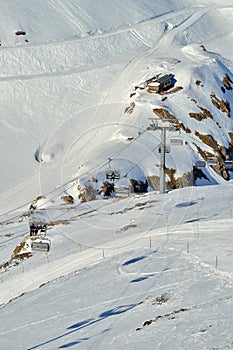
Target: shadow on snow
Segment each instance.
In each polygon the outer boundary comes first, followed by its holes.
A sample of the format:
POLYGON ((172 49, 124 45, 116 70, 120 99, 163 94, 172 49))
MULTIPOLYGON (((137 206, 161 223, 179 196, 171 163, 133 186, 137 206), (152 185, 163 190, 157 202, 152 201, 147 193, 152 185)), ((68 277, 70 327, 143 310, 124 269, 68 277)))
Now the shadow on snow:
MULTIPOLYGON (((81 329, 88 327, 97 323, 109 317, 118 315, 127 312, 136 306, 138 304, 129 304, 131 305, 126 305, 118 306, 112 309, 106 311, 100 314, 96 319, 92 318, 76 323, 66 328, 71 331, 69 331, 65 333, 42 343, 36 345, 27 349, 27 350, 31 350, 36 349, 44 345, 51 343, 75 332, 76 332, 81 329)), ((90 337, 86 338, 81 338, 76 341, 65 344, 59 347, 60 349, 64 348, 68 348, 78 344, 91 338, 88 338, 90 337)), ((108 329, 107 329, 100 333, 104 333, 110 330, 108 329)))
POLYGON ((187 202, 181 203, 176 205, 176 207, 180 208, 192 206, 198 203, 196 202, 198 201, 189 201, 191 202, 187 202))
POLYGON ((126 266, 137 262, 146 258, 148 257, 145 256, 139 256, 141 257, 134 258, 130 260, 129 260, 122 264, 124 265, 121 266, 126 266))
POLYGON ((146 277, 140 277, 130 281, 130 283, 135 283, 140 282, 149 278, 150 276, 146 277))

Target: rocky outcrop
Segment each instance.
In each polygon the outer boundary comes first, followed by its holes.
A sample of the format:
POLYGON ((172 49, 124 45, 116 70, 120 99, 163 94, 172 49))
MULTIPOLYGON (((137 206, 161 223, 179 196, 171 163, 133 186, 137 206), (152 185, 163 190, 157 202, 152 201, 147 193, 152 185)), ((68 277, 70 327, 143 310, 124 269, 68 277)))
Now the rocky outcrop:
POLYGON ((211 96, 211 100, 213 104, 216 108, 220 110, 224 113, 229 117, 230 117, 231 107, 230 109, 230 104, 228 100, 224 101, 225 100, 220 99, 213 93, 209 96, 211 96))
POLYGON ((197 119, 195 120, 199 121, 203 121, 201 120, 206 119, 208 118, 213 119, 213 117, 211 113, 205 108, 200 106, 197 107, 202 111, 200 113, 196 113, 190 112, 189 115, 191 118, 197 119))
POLYGON ((232 90, 232 88, 231 84, 233 84, 233 82, 229 76, 230 75, 226 74, 225 75, 222 81, 224 86, 227 90, 232 90))

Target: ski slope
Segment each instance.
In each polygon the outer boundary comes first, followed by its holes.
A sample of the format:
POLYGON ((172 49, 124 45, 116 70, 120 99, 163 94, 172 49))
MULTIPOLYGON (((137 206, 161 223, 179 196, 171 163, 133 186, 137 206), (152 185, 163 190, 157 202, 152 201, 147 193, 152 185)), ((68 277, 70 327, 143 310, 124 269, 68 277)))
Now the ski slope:
POLYGON ((184 146, 174 146, 166 157, 166 167, 175 169, 177 178, 192 171, 196 161, 203 158, 197 147, 210 154, 214 150, 197 137, 197 133, 211 135, 223 152, 231 147, 233 91, 223 88, 222 78, 227 74, 233 81, 232 44, 233 0, 203 0, 168 0, 164 2, 145 0, 122 1, 58 0, 32 2, 15 0, 10 2, 0 1, 2 15, 0 37, 0 87, 0 143, 1 176, 0 187, 0 251, 1 255, 0 294, 0 350, 64 349, 161 350, 182 349, 225 350, 233 348, 232 303, 233 279, 232 244, 233 207, 232 196, 232 171, 228 182, 209 165, 202 169, 207 179, 197 179, 195 186, 180 188, 159 194, 150 187, 148 193, 138 194, 132 193, 126 198, 102 198, 101 189, 110 158, 114 167, 120 168, 121 178, 118 184, 129 185, 129 178, 144 181, 149 176, 159 176, 159 133, 147 129, 156 109, 163 107, 178 119, 191 132, 167 132, 167 142, 176 137, 182 138, 184 146), (27 258, 23 259, 11 257, 17 246, 29 238, 29 217, 32 204, 36 206, 36 210, 49 224, 47 234, 52 243, 49 253, 33 252, 29 243, 25 249, 27 258), (174 74, 179 91, 164 96, 134 88, 156 74, 174 74), (96 200, 79 203, 80 187, 90 185, 98 195, 96 200), (230 116, 215 107, 211 101, 211 93, 230 104, 230 116), (190 117, 189 113, 200 113, 201 108, 206 108, 213 117, 199 121, 190 117), (63 196, 72 196, 74 203, 65 203, 63 196), (25 35, 15 35, 18 30, 25 31, 25 35))
MULTIPOLYGON (((53 243, 50 254, 34 253, 32 257, 18 265, 7 270, 2 275, 1 303, 7 303, 1 310, 1 349, 50 349, 77 346, 81 348, 139 349, 143 346, 153 349, 169 348, 176 338, 173 349, 190 349, 215 347, 232 348, 232 261, 231 257, 232 203, 229 186, 210 186, 203 191, 201 187, 172 191, 165 196, 153 194, 104 203, 92 202, 92 210, 76 208, 72 214, 79 213, 69 224, 51 228, 48 234, 53 243), (151 321, 147 326, 143 326, 146 321, 151 321)), ((64 219, 70 217, 70 211, 66 212, 59 216, 64 219)), ((15 232, 19 232, 20 225, 15 225, 15 232)))

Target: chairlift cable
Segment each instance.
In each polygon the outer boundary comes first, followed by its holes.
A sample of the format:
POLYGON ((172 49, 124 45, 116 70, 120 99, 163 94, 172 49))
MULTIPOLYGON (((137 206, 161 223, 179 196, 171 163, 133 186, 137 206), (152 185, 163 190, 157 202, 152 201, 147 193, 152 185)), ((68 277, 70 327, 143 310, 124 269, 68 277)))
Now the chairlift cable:
MULTIPOLYGON (((68 190, 74 186, 71 183, 79 179, 80 177, 79 175, 71 180, 68 181, 55 189, 54 189, 50 191, 46 194, 43 196, 47 196, 52 193, 59 191, 62 187, 62 191, 57 193, 56 194, 55 196, 48 199, 43 202, 43 206, 44 205, 48 203, 52 200, 56 198, 63 192, 64 192, 64 187, 69 184, 71 185, 65 188, 68 190)), ((120 150, 115 152, 112 156, 108 158, 112 159, 123 152, 126 149, 130 146, 131 146, 133 142, 138 140, 138 138, 142 136, 147 130, 143 130, 140 134, 135 137, 132 141, 120 150)), ((27 205, 29 205, 33 202, 31 201, 23 204, 11 210, 0 215, 0 217, 8 214, 22 208, 27 205)), ((8 219, 6 219, 0 222, 0 224, 3 224, 8 221, 11 220, 15 219, 22 216, 23 215, 28 215, 28 214, 30 210, 27 210, 27 211, 21 214, 16 215, 8 219)), ((88 170, 88 174, 93 171, 98 169, 106 164, 106 160, 100 164, 88 170)), ((40 204, 36 209, 40 209, 41 208, 40 204)), ((139 163, 147 157, 146 155, 139 163)), ((85 179, 89 176, 87 175, 82 179, 85 179)), ((157 148, 156 146, 156 148, 152 150, 152 152, 157 148)))
MULTIPOLYGON (((56 188, 48 192, 44 195, 45 197, 54 192, 56 192, 60 190, 58 189, 62 189, 62 191, 57 193, 56 194, 55 196, 48 199, 43 202, 43 206, 44 205, 48 203, 52 200, 58 197, 63 191, 64 193, 64 187, 69 184, 71 185, 67 187, 66 186, 65 190, 68 190, 74 186, 71 183, 79 179, 81 177, 79 176, 78 176, 70 180, 56 188)), ((124 151, 130 146, 131 146, 133 142, 138 140, 138 138, 142 136, 147 130, 142 129, 144 130, 138 135, 128 144, 120 150, 111 155, 112 156, 107 159, 113 159, 124 151)), ((0 214, 0 217, 9 214, 26 206, 32 204, 32 200, 21 205, 2 214, 0 214)), ((3 224, 9 220, 12 220, 22 216, 23 215, 28 215, 28 214, 30 210, 27 210, 26 212, 16 215, 8 219, 6 219, 0 222, 0 224, 3 224)), ((88 174, 98 169, 106 164, 106 160, 97 166, 92 167, 94 168, 89 169, 87 173, 88 174)), ((138 162, 140 164, 143 160, 147 158, 150 153, 155 151, 158 147, 157 145, 153 150, 138 162)), ((126 175, 127 176, 130 171, 134 169, 136 166, 135 164, 128 172, 126 175)), ((89 175, 86 175, 83 179, 85 180, 88 176, 89 175)), ((37 208, 37 210, 41 208, 40 204, 37 208)))

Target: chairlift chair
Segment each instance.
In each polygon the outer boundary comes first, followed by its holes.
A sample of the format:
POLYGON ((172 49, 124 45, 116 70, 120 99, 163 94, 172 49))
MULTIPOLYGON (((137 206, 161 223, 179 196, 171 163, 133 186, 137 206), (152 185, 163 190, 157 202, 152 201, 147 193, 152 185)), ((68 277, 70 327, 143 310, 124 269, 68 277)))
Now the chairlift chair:
POLYGON ((106 172, 106 179, 114 181, 115 180, 121 179, 120 178, 120 171, 117 169, 107 169, 106 172))
POLYGON ((205 167, 206 166, 206 162, 202 160, 198 160, 197 162, 196 160, 195 166, 198 168, 205 167))
POLYGON ((225 161, 224 164, 226 169, 229 170, 233 170, 233 161, 225 161))
POLYGON ((219 164, 217 157, 208 157, 207 162, 208 164, 214 166, 219 164))
POLYGON ((47 225, 45 224, 40 224, 30 223, 30 236, 32 236, 42 233, 46 233, 47 229, 47 225))
POLYGON ((33 251, 48 252, 50 250, 51 242, 47 237, 43 236, 39 236, 32 240, 31 247, 33 251))
POLYGON ((129 197, 130 193, 130 189, 129 186, 116 186, 115 189, 115 196, 117 197, 126 198, 124 197, 129 197))
MULTIPOLYGON (((170 147, 171 146, 167 145, 165 147, 165 153, 170 153, 170 147)), ((158 149, 159 153, 161 153, 161 145, 160 143, 158 149)))
POLYGON ((29 219, 30 235, 30 236, 34 236, 41 233, 46 233, 47 228, 47 224, 44 218, 37 218, 33 216, 33 217, 29 219))
POLYGON ((183 139, 181 138, 171 138, 170 140, 170 144, 176 146, 182 146, 183 144, 183 139))
POLYGON ((116 180, 120 179, 120 173, 119 169, 117 169, 111 168, 111 165, 110 164, 112 160, 113 159, 109 158, 109 166, 106 170, 105 172, 106 174, 106 179, 113 181, 116 180))

